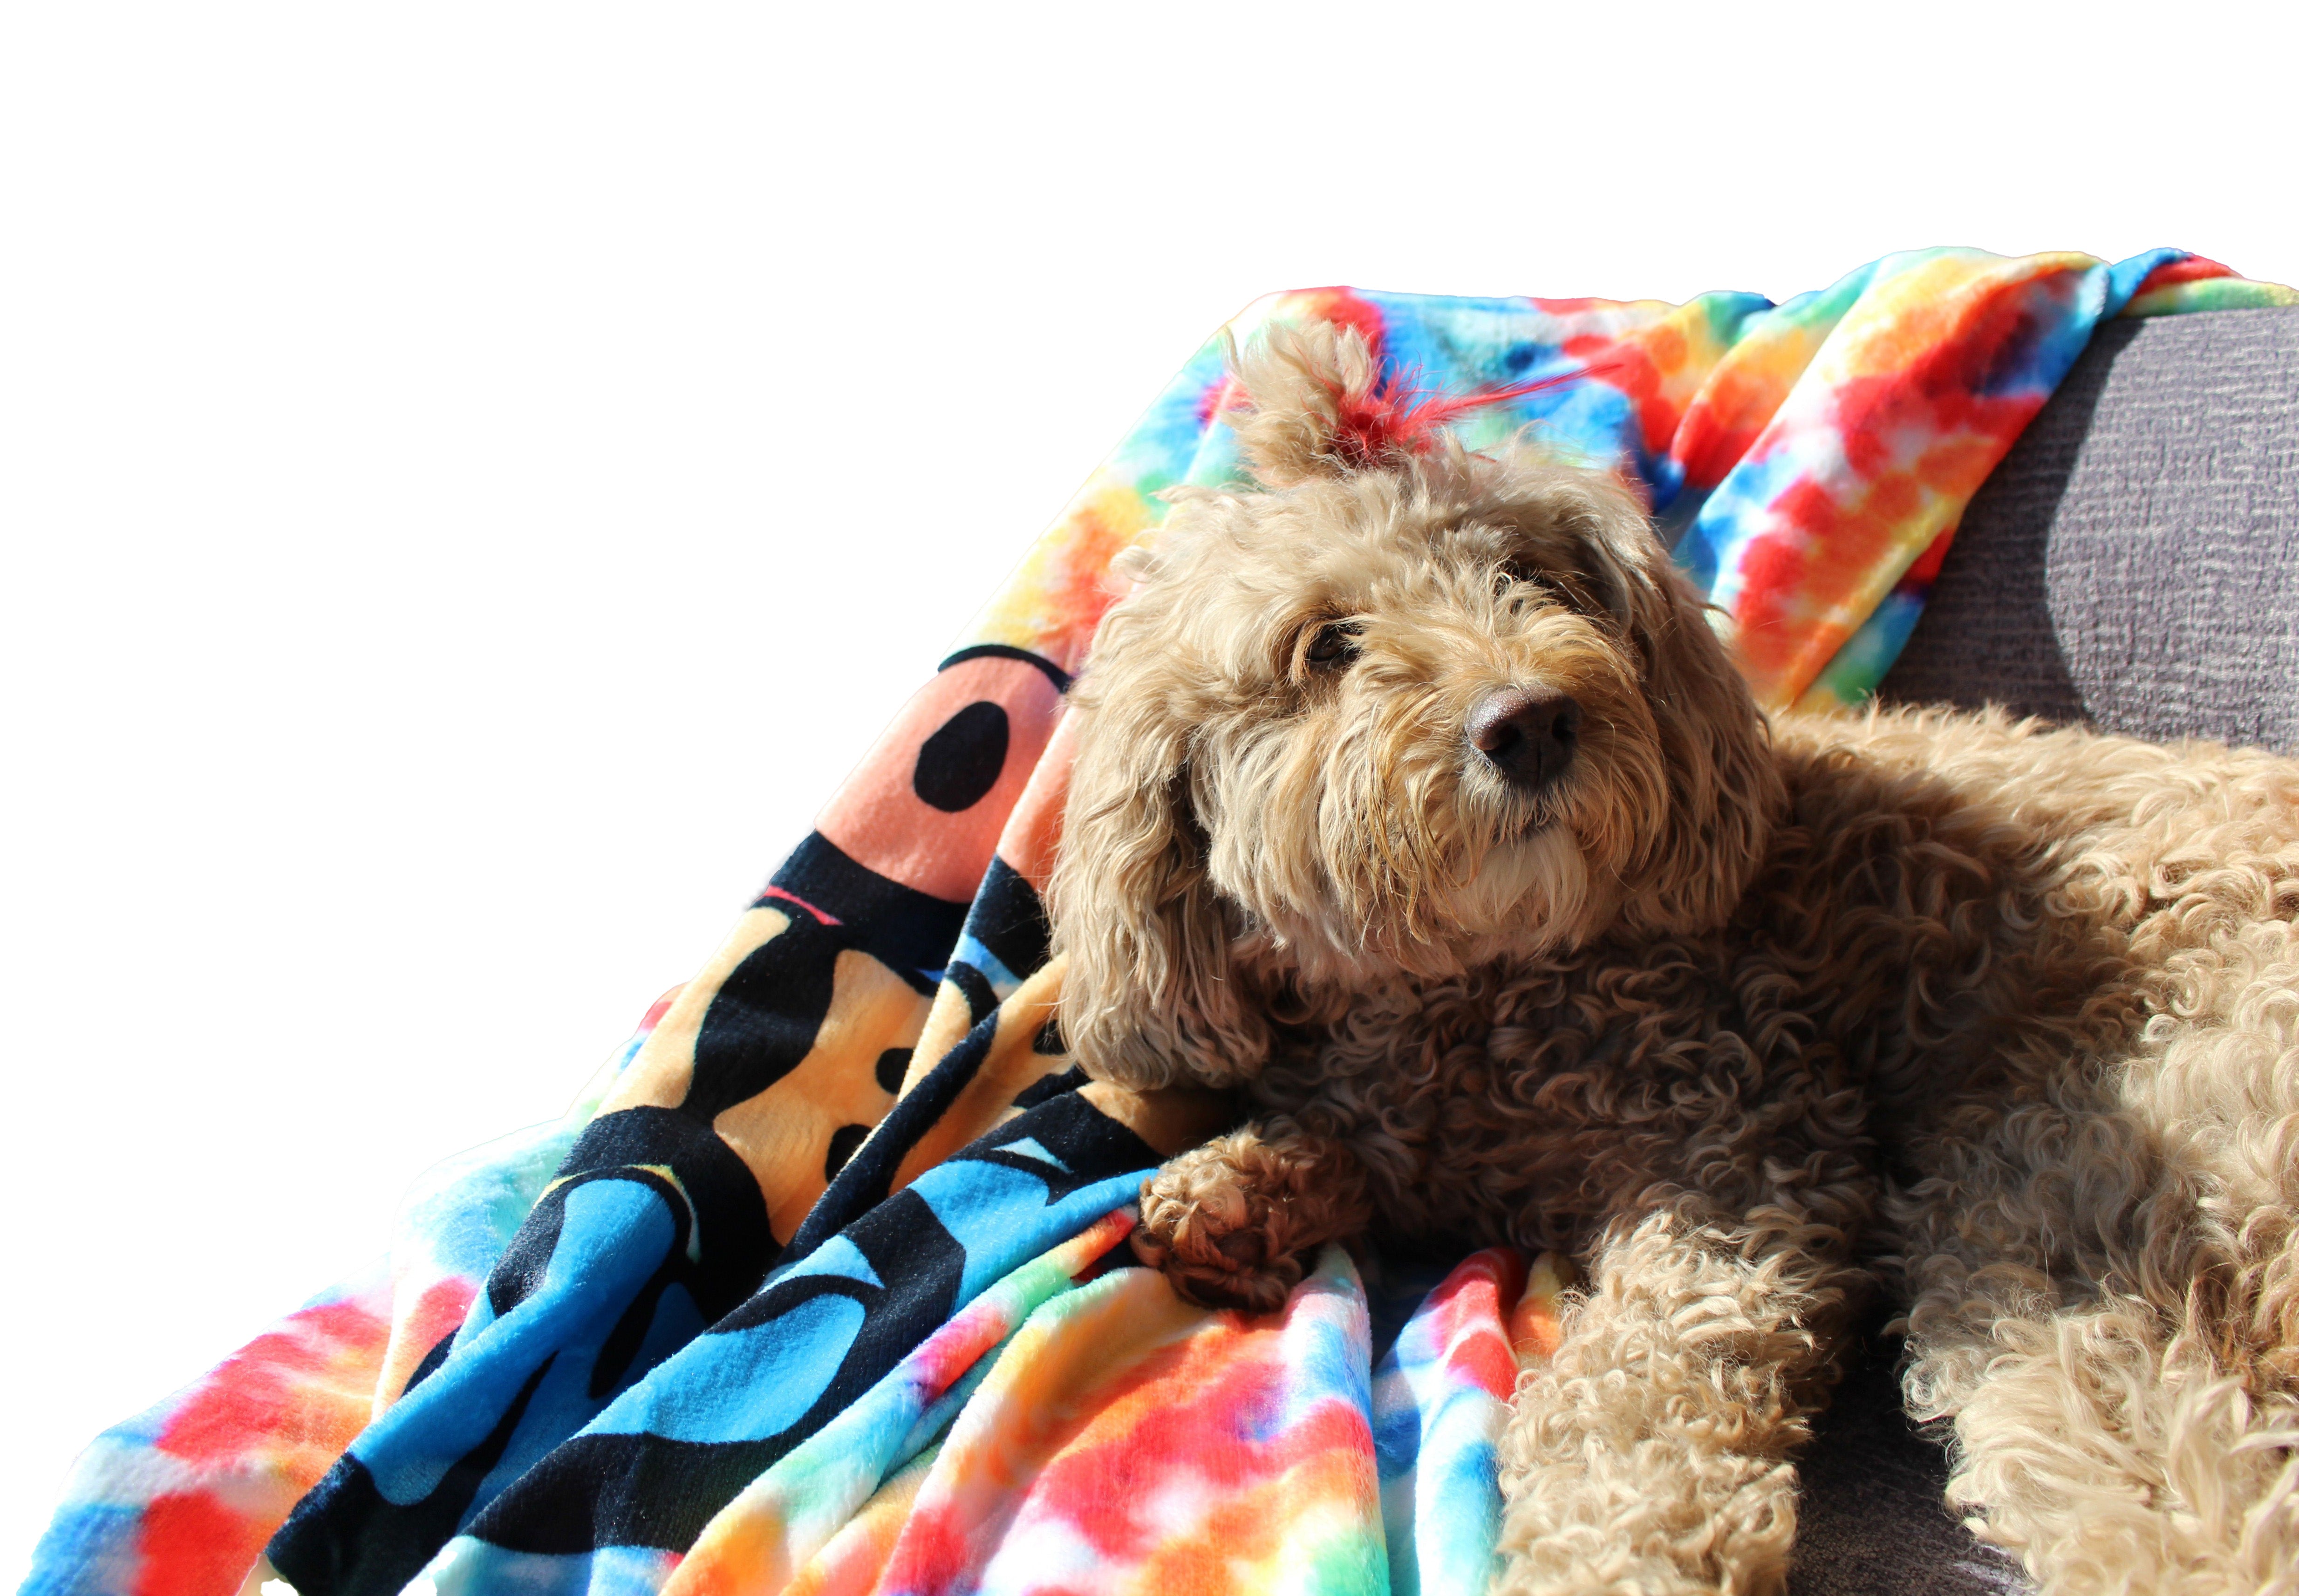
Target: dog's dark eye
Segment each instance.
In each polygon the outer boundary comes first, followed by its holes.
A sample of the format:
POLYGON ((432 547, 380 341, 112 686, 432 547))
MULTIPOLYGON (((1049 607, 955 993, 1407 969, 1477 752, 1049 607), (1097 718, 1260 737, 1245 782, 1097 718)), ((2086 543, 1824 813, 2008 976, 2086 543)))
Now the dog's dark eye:
POLYGON ((1357 637, 1362 627, 1356 621, 1338 621, 1326 624, 1317 629, 1306 650, 1306 659, 1313 665, 1327 667, 1345 662, 1355 656, 1358 648, 1357 637))
POLYGON ((1495 586, 1498 592, 1505 594, 1515 585, 1537 580, 1535 573, 1530 563, 1512 557, 1501 562, 1495 569, 1495 586))

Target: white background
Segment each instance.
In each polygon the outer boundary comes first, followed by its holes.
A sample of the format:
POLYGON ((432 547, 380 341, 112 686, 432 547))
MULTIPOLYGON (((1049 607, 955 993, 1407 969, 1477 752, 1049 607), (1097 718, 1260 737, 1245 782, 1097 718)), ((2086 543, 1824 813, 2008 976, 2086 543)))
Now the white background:
POLYGON ((907 16, 847 7, 115 4, 13 5, 0 23, 0 947, 7 1044, 0 1259, 0 1590, 13 1585, 72 1451, 382 1249, 396 1193, 433 1160, 557 1111, 660 991, 687 974, 1008 565, 1205 333, 1265 289, 1334 282, 1423 291, 1665 297, 1734 287, 1785 297, 1895 248, 1948 243, 2120 255, 2176 243, 2264 278, 2299 283, 2289 119, 2298 7, 2132 12, 1957 5, 1269 10, 1081 7, 907 16))

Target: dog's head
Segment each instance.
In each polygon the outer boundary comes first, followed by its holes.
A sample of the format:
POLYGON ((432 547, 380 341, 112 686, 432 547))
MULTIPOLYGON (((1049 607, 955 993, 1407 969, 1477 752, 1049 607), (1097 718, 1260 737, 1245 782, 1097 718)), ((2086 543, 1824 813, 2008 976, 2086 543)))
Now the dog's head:
POLYGON ((1154 545, 1129 553, 1120 567, 1137 585, 1106 617, 1075 696, 1080 740, 1050 899, 1056 949, 1070 957, 1062 1008, 1064 1033, 1091 1073, 1141 1088, 1184 1079, 1221 1085, 1250 1076, 1268 1055, 1273 1016, 1312 1011, 1352 988, 1569 948, 1601 935, 1706 930, 1729 916, 1762 854, 1781 791, 1763 720, 1691 591, 1621 483, 1518 446, 1473 454, 1378 388, 1375 363, 1359 336, 1320 324, 1274 330, 1237 372, 1247 403, 1232 419, 1260 491, 1182 493, 1154 545))

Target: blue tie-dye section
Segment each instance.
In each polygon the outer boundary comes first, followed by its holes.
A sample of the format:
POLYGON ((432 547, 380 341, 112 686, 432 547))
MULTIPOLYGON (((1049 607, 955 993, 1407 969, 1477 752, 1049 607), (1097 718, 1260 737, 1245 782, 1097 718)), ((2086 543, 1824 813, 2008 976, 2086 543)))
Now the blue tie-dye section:
POLYGON ((1482 436, 1482 428, 1506 422, 1534 425, 1536 436, 1545 445, 1598 469, 1635 468, 1642 453, 1633 441, 1639 430, 1632 400, 1617 389, 1602 384, 1575 383, 1496 409, 1498 413, 1477 429, 1463 429, 1472 442, 1484 447, 1501 441, 1498 436, 1482 436))
POLYGON ((1457 298, 1366 292, 1359 296, 1380 308, 1383 320, 1383 361, 1407 383, 1449 392, 1475 387, 1499 387, 1542 376, 1563 359, 1564 323, 1522 298, 1457 298))
POLYGON ((2187 258, 2190 252, 2162 246, 2109 266, 2104 303, 2099 313, 2103 318, 2120 315, 2148 276, 2162 267, 2187 258))
POLYGON ((1502 1510, 1497 1443, 1506 1405, 1481 1389, 1456 1385, 1442 1390, 1422 1412, 1421 1446, 1414 1484, 1415 1565, 1418 1590, 1429 1596, 1481 1596, 1498 1567, 1498 1548, 1502 1510))
POLYGON ((1811 471, 1829 468, 1831 462, 1813 456, 1813 451, 1835 447, 1836 438, 1801 432, 1789 434, 1781 445, 1738 465, 1711 493, 1674 551, 1675 561, 1697 588, 1716 600, 1720 575, 1735 565, 1745 545, 1770 524, 1771 508, 1783 492, 1811 471))
POLYGON ((33 1575, 22 1588, 27 1596, 107 1596, 133 1588, 138 1561, 137 1542, 144 1520, 146 1494, 112 1494, 122 1480, 141 1480, 164 1468, 164 1460, 154 1448, 173 1407, 173 1399, 106 1430, 78 1457, 65 1484, 63 1501, 34 1550, 33 1575))
POLYGON ((1182 482, 1188 475, 1207 428, 1204 408, 1208 394, 1222 379, 1226 354, 1218 338, 1204 344, 1159 395, 1105 466, 1124 474, 1148 495, 1182 482))
POLYGON ((593 1118, 605 1088, 635 1055, 645 1041, 644 1033, 628 1039, 599 1073, 575 1108, 559 1120, 522 1129, 432 1167, 416 1182, 402 1206, 394 1226, 394 1258, 433 1276, 460 1275, 468 1279, 484 1280, 516 1234, 593 1118))
MULTIPOLYGON (((1401 381, 1443 395, 1562 378, 1560 386, 1498 403, 1463 417, 1456 428, 1472 448, 1491 448, 1529 425, 1547 445, 1604 469, 1623 468, 1643 479, 1667 475, 1669 468, 1646 455, 1632 400, 1613 387, 1570 381, 1584 364, 1562 348, 1569 329, 1564 320, 1522 298, 1465 299, 1367 291, 1356 296, 1381 312, 1383 365, 1401 381)), ((1249 478, 1232 429, 1215 420, 1188 440, 1187 463, 1170 479, 1214 487, 1240 485, 1249 478)), ((1189 381, 1201 383, 1193 406, 1200 411, 1223 367, 1203 364, 1202 353, 1188 370, 1189 381)), ((1241 342, 1249 343, 1273 305, 1257 305, 1233 326, 1241 342)), ((1185 441, 1177 428, 1164 428, 1157 433, 1156 447, 1178 452, 1185 441)), ((1770 304, 1756 295, 1729 295, 1754 309, 1770 304)), ((1120 458, 1133 461, 1131 441, 1120 458)))
POLYGON ((1290 1301, 1282 1332, 1282 1360, 1286 1375, 1280 1403, 1267 1417, 1272 1435, 1301 1426, 1313 1406, 1340 1401, 1362 1417, 1369 1434, 1374 1427, 1370 1369, 1370 1323, 1363 1284, 1348 1253, 1336 1244, 1326 1243, 1315 1268, 1290 1301))
POLYGON ((1905 645, 1923 611, 1923 594, 1896 587, 1830 661, 1818 680, 1819 688, 1841 702, 1855 702, 1866 690, 1863 685, 1880 679, 1905 645))
POLYGON ((1644 480, 1652 475, 1632 403, 1617 389, 1569 380, 1582 370, 1584 362, 1564 350, 1570 330, 1565 320, 1524 299, 1466 299, 1370 293, 1360 295, 1382 312, 1383 362, 1403 380, 1438 394, 1496 389, 1529 382, 1564 378, 1560 386, 1515 398, 1464 416, 1455 429, 1472 448, 1492 448, 1525 426, 1535 426, 1543 442, 1603 468, 1625 468, 1644 480))
POLYGON ((1502 1507, 1497 1448, 1508 1409, 1505 1401, 1447 1367, 1444 1314, 1427 1301, 1406 1326, 1373 1378, 1373 1410, 1391 1596, 1482 1596, 1499 1566, 1498 1548, 1502 1507))
POLYGON ((1248 472, 1232 428, 1217 422, 1207 427, 1191 453, 1183 478, 1192 487, 1220 487, 1236 485, 1245 479, 1248 472))

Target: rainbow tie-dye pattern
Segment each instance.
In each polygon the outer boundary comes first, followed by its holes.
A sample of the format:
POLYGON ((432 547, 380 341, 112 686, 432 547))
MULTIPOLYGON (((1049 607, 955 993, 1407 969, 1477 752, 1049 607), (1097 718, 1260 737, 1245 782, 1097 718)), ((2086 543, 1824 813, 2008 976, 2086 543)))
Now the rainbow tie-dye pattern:
MULTIPOLYGON (((1562 1277, 1554 1266, 1531 1275, 1515 1252, 1478 1252, 1425 1296, 1373 1379, 1367 1292, 1348 1254, 1331 1247, 1282 1313, 1257 1320, 1189 1307, 1147 1270, 1122 1268, 1075 1284, 1034 1262, 956 1318, 879 1388, 909 1420, 875 1432, 904 1439, 897 1453, 826 1430, 723 1509, 662 1587, 668 1596, 779 1590, 818 1596, 1058 1596, 1063 1592, 1288 1591, 1327 1596, 1476 1596, 1491 1575, 1499 1505, 1495 1447, 1516 1372, 1508 1316, 1551 1313, 1562 1277), (960 1373, 946 1349, 962 1342, 980 1360, 960 1373)), ((1062 1268, 1110 1246, 1108 1221, 1063 1250, 1062 1268)))
MULTIPOLYGON (((1008 581, 693 982, 663 1000, 560 1121, 477 1151, 427 1176, 404 1209, 387 1268, 327 1293, 149 1412, 106 1432, 80 1460, 24 1590, 37 1596, 228 1596, 284 1574, 307 1596, 397 1592, 1481 1592, 1494 1566, 1500 1504, 1495 1450, 1517 1364, 1554 1346, 1562 1261, 1479 1252, 1442 1279, 1330 1249, 1282 1312, 1259 1321, 1189 1308, 1125 1252, 1129 1197, 1149 1168, 1220 1123, 1204 1101, 1087 1089, 1049 1022, 1059 987, 1041 906, 1068 767, 1061 696, 1113 594, 1108 560, 1161 518, 1160 488, 1236 478, 1218 338, 1202 347, 1008 581)), ((2171 250, 2121 262, 1941 249, 1888 257, 1787 303, 1718 293, 1686 303, 1441 298, 1324 289, 1273 296, 1232 324, 1241 338, 1272 319, 1335 317, 1363 328, 1393 375, 1444 392, 1573 377, 1462 423, 1476 447, 1522 426, 1637 483, 1685 568, 1710 590, 1759 698, 1775 709, 1852 704, 1872 691, 1907 634, 1967 502, 2106 316, 2299 303, 2299 295, 2171 250)))
MULTIPOLYGON (((1581 379, 1468 416, 1455 429, 1481 447, 1528 423, 1550 445, 1620 470, 1639 486, 1684 566, 1722 610, 1757 696, 1769 709, 1840 707, 1866 698, 1904 643, 1965 504, 2080 353, 2102 318, 2299 303, 2292 288, 2250 282, 2185 251, 2157 250, 2113 265, 2075 252, 2007 258, 1964 248, 1889 255, 1779 306, 1755 294, 1712 292, 1678 307, 1649 301, 1443 298, 1332 289, 1282 294, 1256 303, 1226 329, 1243 341, 1267 320, 1335 319, 1366 330, 1390 369, 1432 390, 1461 392, 1581 373, 1581 379)), ((1110 555, 1163 519, 1155 493, 1177 482, 1219 483, 1241 476, 1230 433, 1208 420, 1224 392, 1220 338, 1210 339, 1044 538, 969 636, 1037 649, 1074 670, 1082 663, 1100 608, 1083 602, 1110 555)))

